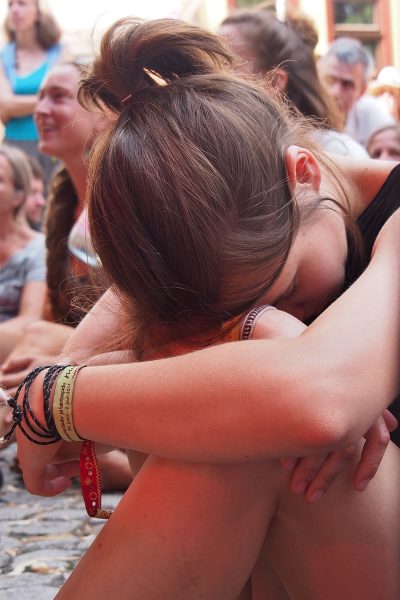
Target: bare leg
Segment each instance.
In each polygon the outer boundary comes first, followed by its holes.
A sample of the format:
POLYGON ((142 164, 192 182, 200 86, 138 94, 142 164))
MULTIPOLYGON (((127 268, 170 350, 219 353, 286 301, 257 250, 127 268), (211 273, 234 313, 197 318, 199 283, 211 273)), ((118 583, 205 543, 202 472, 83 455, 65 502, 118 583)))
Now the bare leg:
POLYGON ((282 599, 285 588, 295 600, 355 600, 396 600, 400 595, 398 564, 400 560, 400 525, 398 517, 400 505, 400 452, 391 445, 382 463, 378 474, 365 493, 353 492, 351 476, 357 458, 335 483, 323 501, 316 505, 310 505, 288 492, 287 475, 275 462, 217 466, 185 464, 151 458, 145 465, 125 495, 114 514, 58 595, 57 600, 71 600, 80 594, 89 600, 104 600, 115 596, 123 600, 134 597, 143 600, 199 600, 236 600, 260 554, 267 531, 266 542, 254 573, 253 599, 265 598, 265 584, 271 592, 271 597, 282 599), (272 594, 270 582, 261 583, 262 565, 265 560, 269 561, 283 585, 272 594))
POLYGON ((336 481, 322 502, 315 505, 310 505, 287 492, 282 495, 278 510, 269 530, 265 549, 268 557, 287 588, 291 597, 297 600, 352 600, 356 599, 371 600, 395 600, 400 598, 400 450, 391 443, 378 472, 364 493, 354 491, 351 484, 351 469, 336 481))
POLYGON ((216 466, 180 463, 151 458, 146 462, 109 521, 57 596, 57 600, 71 599, 82 596, 87 600, 104 600, 115 597, 124 600, 135 598, 142 600, 200 600, 237 599, 248 578, 262 546, 268 521, 276 509, 277 496, 270 489, 278 490, 289 475, 276 463, 262 463, 216 466))

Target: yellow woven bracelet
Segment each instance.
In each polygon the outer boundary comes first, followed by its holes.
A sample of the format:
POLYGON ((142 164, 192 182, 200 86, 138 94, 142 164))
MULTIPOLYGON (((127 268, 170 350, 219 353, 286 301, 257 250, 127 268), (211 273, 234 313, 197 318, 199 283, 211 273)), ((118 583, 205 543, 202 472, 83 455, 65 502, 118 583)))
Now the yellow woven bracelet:
POLYGON ((78 373, 83 366, 68 366, 62 371, 57 379, 53 401, 53 417, 56 428, 61 438, 66 441, 83 441, 76 431, 73 423, 72 412, 72 403, 74 384, 78 373))

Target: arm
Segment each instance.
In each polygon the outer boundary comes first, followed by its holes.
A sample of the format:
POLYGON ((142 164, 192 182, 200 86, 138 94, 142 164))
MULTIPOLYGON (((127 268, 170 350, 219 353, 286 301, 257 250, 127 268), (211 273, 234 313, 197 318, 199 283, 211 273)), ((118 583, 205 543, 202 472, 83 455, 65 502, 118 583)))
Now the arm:
POLYGON ((37 95, 28 95, 14 94, 12 90, 9 82, 4 72, 3 68, 0 68, 0 117, 3 123, 7 123, 10 118, 26 116, 32 114, 37 102, 37 95))
MULTIPOLYGON (((110 349, 105 346, 105 341, 110 340, 113 348, 115 350, 116 342, 121 339, 121 333, 127 325, 127 319, 120 304, 119 300, 113 291, 109 288, 96 303, 90 311, 81 322, 76 329, 65 345, 63 350, 62 355, 77 364, 86 362, 88 358, 100 352, 102 353, 110 349)), ((124 344, 119 343, 117 350, 124 350, 124 344)), ((127 362, 126 358, 120 362, 127 362)), ((134 360, 131 355, 129 360, 134 360)))
POLYGON ((25 284, 21 297, 19 312, 17 316, 5 322, 5 327, 9 329, 10 328, 16 331, 21 331, 30 323, 41 318, 43 314, 47 288, 45 282, 39 281, 32 281, 25 284))
MULTIPOLYGON (((308 455, 350 446, 360 439, 394 398, 399 388, 400 302, 400 237, 397 230, 400 216, 396 213, 383 228, 377 249, 369 267, 357 281, 298 338, 254 341, 225 344, 178 357, 125 365, 88 367, 79 374, 74 393, 74 419, 76 428, 82 437, 173 459, 215 462, 308 455), (118 417, 118 427, 108 427, 118 417), (374 368, 379 359, 379 369, 374 368)), ((33 388, 32 402, 40 411, 41 395, 38 382, 33 388)))

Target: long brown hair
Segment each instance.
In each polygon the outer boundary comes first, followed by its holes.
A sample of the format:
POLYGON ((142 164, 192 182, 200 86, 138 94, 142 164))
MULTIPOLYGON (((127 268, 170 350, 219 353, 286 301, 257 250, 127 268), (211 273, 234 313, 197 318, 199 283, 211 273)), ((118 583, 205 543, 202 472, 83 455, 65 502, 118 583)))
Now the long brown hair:
POLYGON ((271 286, 283 267, 300 219, 298 207, 289 189, 284 160, 285 151, 292 142, 314 148, 300 119, 292 119, 290 113, 277 100, 267 97, 264 90, 236 77, 227 70, 228 59, 224 45, 218 37, 186 24, 171 20, 143 22, 128 18, 115 23, 103 37, 99 56, 83 81, 80 96, 83 101, 92 102, 115 113, 115 121, 96 148, 91 163, 88 188, 89 216, 94 246, 111 281, 129 304, 137 326, 137 348, 145 337, 156 343, 162 338, 160 331, 167 330, 169 338, 185 339, 218 328, 223 321, 241 313, 271 286))
POLYGON ((319 80, 314 52, 318 39, 318 34, 311 20, 300 12, 289 12, 284 21, 279 20, 271 9, 260 7, 252 9, 247 9, 233 13, 222 22, 220 26, 231 25, 237 27, 240 34, 250 46, 255 55, 256 61, 255 70, 261 74, 271 73, 275 68, 281 68, 286 72, 288 77, 285 95, 297 108, 305 116, 318 120, 319 126, 331 128, 339 128, 340 121, 332 100, 319 80))

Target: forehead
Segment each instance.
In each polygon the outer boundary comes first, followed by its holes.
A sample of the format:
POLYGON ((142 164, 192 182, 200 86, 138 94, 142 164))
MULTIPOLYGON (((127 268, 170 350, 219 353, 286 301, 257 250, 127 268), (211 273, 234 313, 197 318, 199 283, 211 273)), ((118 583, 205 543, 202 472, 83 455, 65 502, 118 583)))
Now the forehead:
POLYGON ((387 129, 375 135, 373 139, 370 144, 370 146, 373 146, 385 144, 395 144, 400 145, 400 131, 393 129, 387 129))
POLYGON ((72 65, 61 65, 54 68, 46 77, 41 87, 41 91, 56 87, 60 87, 75 93, 77 92, 78 84, 80 78, 80 74, 77 68, 72 65))
POLYGON ((16 1, 14 0, 10 0, 8 4, 10 8, 12 5, 17 6, 26 6, 30 8, 32 7, 36 9, 37 7, 38 9, 38 0, 20 0, 16 1))
POLYGON ((232 52, 236 58, 242 59, 243 64, 238 66, 240 71, 250 73, 256 71, 257 55, 252 43, 246 35, 246 27, 235 24, 226 24, 219 27, 218 34, 226 39, 232 52))
POLYGON ((345 82, 363 83, 365 78, 365 70, 362 63, 347 64, 339 62, 339 60, 333 55, 331 56, 327 56, 320 64, 322 74, 336 79, 345 82))

